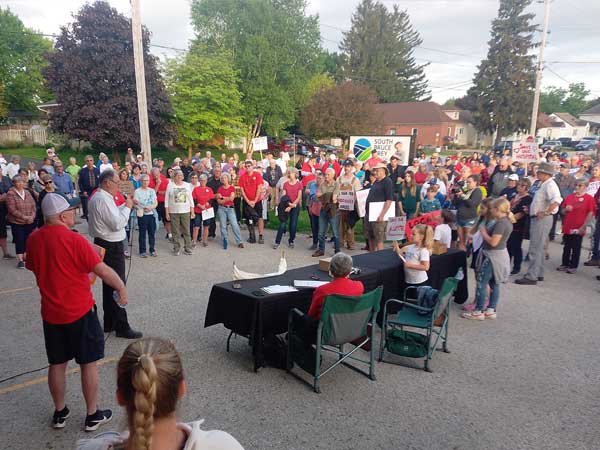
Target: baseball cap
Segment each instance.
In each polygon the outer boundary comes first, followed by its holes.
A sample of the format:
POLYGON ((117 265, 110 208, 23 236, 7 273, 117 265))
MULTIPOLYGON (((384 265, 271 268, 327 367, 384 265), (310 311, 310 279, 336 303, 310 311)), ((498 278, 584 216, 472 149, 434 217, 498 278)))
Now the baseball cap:
POLYGON ((394 159, 399 160, 399 157, 395 154, 393 154, 390 158, 390 160, 394 159))
POLYGON ((431 186, 436 185, 440 184, 439 183, 437 178, 431 178, 429 181, 429 185, 431 186))
POLYGON ((336 155, 334 154, 330 154, 329 157, 330 160, 336 160, 336 155))
POLYGON ((77 206, 71 206, 69 203, 62 195, 54 193, 47 193, 44 198, 41 205, 42 213, 45 217, 55 216, 69 209, 75 208, 77 206))
POLYGON ((245 159, 244 165, 251 164, 253 164, 253 161, 249 159, 247 159, 246 161, 245 159))
POLYGON ((519 176, 516 174, 511 174, 510 176, 509 174, 508 180, 515 181, 519 181, 519 176))
POLYGON ((348 159, 344 161, 343 165, 346 166, 352 166, 354 165, 353 161, 352 161, 349 159, 348 159))

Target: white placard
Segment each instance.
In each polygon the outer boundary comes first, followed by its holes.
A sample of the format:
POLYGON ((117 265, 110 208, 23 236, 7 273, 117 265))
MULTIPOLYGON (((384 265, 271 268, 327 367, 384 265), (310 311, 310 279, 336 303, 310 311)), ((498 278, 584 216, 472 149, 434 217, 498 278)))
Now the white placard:
POLYGON ((253 150, 258 151, 267 150, 268 148, 267 136, 261 136, 252 139, 253 149, 253 150))
POLYGON ((351 189, 349 190, 340 190, 338 196, 338 201, 339 209, 345 211, 354 211, 355 199, 354 191, 351 189))
POLYGON ((590 182, 585 192, 593 197, 594 197, 596 193, 600 187, 600 181, 592 181, 594 182, 590 182))
POLYGON ((399 217, 390 217, 387 224, 386 229, 386 240, 402 240, 406 238, 405 228, 406 224, 406 216, 399 217))
POLYGON ((211 219, 215 217, 214 210, 213 206, 202 211, 201 216, 202 214, 202 219, 203 221, 211 219))
MULTIPOLYGON (((369 205, 369 222, 377 222, 379 216, 383 210, 384 206, 385 206, 385 202, 371 202, 369 205)), ((388 221, 391 217, 395 217, 395 205, 392 201, 389 208, 384 216, 383 220, 388 221)))
POLYGON ((370 189, 362 189, 364 190, 357 191, 356 194, 356 198, 358 213, 359 217, 364 217, 366 213, 366 200, 370 191, 370 189))
POLYGON ((538 161, 538 147, 537 143, 533 142, 522 141, 520 142, 514 142, 512 152, 513 160, 523 162, 533 162, 538 161))

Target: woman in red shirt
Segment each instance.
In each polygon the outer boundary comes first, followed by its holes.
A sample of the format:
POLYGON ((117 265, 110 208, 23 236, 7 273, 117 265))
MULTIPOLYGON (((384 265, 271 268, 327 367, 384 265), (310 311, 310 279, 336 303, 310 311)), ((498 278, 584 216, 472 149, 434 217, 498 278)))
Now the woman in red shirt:
POLYGON ((279 247, 287 223, 287 219, 286 214, 289 218, 289 239, 288 244, 290 248, 294 248, 294 242, 296 235, 298 219, 302 203, 302 194, 303 188, 302 184, 298 179, 298 170, 292 167, 288 169, 287 174, 288 180, 283 185, 283 193, 282 200, 278 206, 278 214, 281 217, 285 217, 286 221, 280 221, 280 223, 273 248, 276 249, 279 247), (279 211, 281 207, 285 211, 279 211), (281 204, 287 202, 286 206, 281 204))
POLYGON ((203 212, 211 208, 210 201, 215 198, 215 196, 211 188, 207 186, 207 175, 203 173, 199 177, 199 185, 194 188, 192 192, 192 198, 194 201, 194 207, 195 217, 193 220, 193 227, 192 240, 194 247, 198 241, 198 236, 201 225, 202 227, 202 243, 203 247, 208 247, 208 241, 209 228, 214 222, 214 212, 212 217, 203 221, 202 214, 203 212))

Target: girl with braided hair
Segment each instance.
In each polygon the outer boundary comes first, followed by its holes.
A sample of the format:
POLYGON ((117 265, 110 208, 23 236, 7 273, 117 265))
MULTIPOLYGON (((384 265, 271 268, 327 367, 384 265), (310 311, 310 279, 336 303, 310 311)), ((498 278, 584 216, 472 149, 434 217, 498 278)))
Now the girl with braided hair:
POLYGON ((122 433, 112 432, 103 433, 91 439, 85 439, 78 442, 78 450, 243 450, 242 446, 228 433, 217 430, 206 431, 199 428, 203 421, 188 423, 178 423, 175 413, 178 402, 186 392, 186 388, 180 356, 172 343, 162 338, 145 338, 128 345, 117 365, 117 402, 126 409, 128 430, 122 433))

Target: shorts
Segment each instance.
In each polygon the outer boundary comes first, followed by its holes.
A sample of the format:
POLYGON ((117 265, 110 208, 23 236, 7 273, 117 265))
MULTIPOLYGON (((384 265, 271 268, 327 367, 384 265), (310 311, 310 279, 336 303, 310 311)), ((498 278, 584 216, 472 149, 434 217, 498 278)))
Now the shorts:
POLYGON ((196 218, 192 219, 192 223, 193 227, 210 226, 215 222, 215 218, 208 219, 204 221, 202 219, 202 214, 200 213, 195 213, 195 217, 196 218))
POLYGON ((104 350, 105 344, 103 331, 99 321, 94 307, 87 313, 76 321, 68 324, 51 324, 44 321, 43 326, 46 351, 49 364, 62 364, 69 361, 74 358, 78 364, 88 364, 99 360, 104 357, 104 350))
POLYGON ((384 243, 385 239, 386 228, 387 222, 375 222, 365 221, 365 225, 366 237, 371 240, 373 240, 377 243, 384 243))
POLYGON ((166 211, 164 202, 158 202, 156 210, 159 218, 165 224, 170 222, 170 220, 167 220, 166 215, 166 211))
POLYGON ((457 224, 459 227, 466 228, 470 228, 474 226, 477 220, 477 218, 472 218, 474 219, 467 219, 463 220, 457 219, 457 224))
POLYGON ((248 220, 252 220, 253 223, 256 223, 258 219, 262 218, 263 214, 263 207, 262 201, 257 201, 254 208, 250 207, 246 202, 244 205, 244 218, 248 220))

